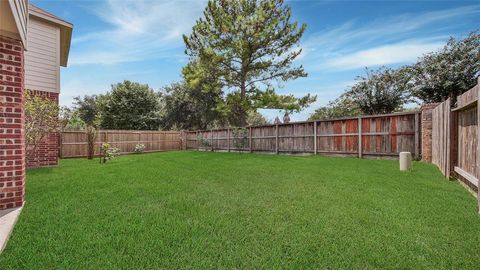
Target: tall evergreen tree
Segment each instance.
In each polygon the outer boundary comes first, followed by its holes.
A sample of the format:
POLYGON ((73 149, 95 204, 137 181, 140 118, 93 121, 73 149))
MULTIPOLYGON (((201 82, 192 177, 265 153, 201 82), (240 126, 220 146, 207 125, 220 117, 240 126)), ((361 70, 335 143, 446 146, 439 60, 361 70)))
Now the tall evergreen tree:
POLYGON ((222 87, 230 90, 223 107, 219 105, 219 110, 225 110, 230 114, 231 124, 241 126, 245 125, 248 112, 260 108, 271 108, 298 111, 313 102, 316 98, 309 95, 300 99, 296 99, 292 96, 286 96, 277 95, 274 91, 273 82, 282 82, 308 76, 302 66, 294 66, 293 61, 303 52, 297 45, 306 28, 305 24, 299 26, 297 22, 291 22, 291 8, 285 5, 283 0, 210 0, 204 12, 204 16, 197 21, 188 37, 184 35, 186 47, 186 54, 190 56, 192 61, 198 62, 198 66, 205 72, 195 72, 197 76, 212 73, 216 74, 222 87))

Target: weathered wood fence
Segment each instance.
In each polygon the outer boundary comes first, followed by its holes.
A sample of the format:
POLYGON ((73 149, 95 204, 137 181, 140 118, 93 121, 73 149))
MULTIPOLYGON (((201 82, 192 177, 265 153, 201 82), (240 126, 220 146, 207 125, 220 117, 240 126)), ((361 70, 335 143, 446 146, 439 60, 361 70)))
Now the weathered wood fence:
POLYGON ((400 151, 408 151, 418 158, 420 154, 420 125, 418 112, 368 116, 341 119, 298 122, 284 124, 247 127, 243 129, 222 129, 195 131, 189 131, 185 132, 186 149, 196 149, 211 150, 283 153, 300 153, 323 154, 349 155, 361 157, 366 156, 397 156, 400 151))
MULTIPOLYGON (((478 105, 480 94, 480 78, 479 83, 474 87, 468 91, 457 97, 457 106, 452 109, 450 99, 440 104, 433 110, 432 119, 432 162, 437 165, 446 177, 458 177, 473 189, 479 190, 480 168, 480 136, 478 119, 480 118, 480 106, 478 105)), ((480 207, 480 195, 479 197, 479 205, 480 207)))
MULTIPOLYGON (((145 152, 149 152, 173 150, 178 150, 182 149, 181 132, 167 131, 143 131, 121 130, 100 130, 97 135, 95 151, 95 155, 99 154, 100 145, 103 143, 108 143, 120 149, 120 153, 133 153, 136 145, 141 144, 145 144, 145 152)), ((60 149, 59 153, 61 158, 83 157, 87 157, 87 135, 85 131, 61 131, 60 145, 60 149)))
POLYGON ((451 129, 455 127, 454 123, 455 119, 451 110, 451 98, 440 104, 432 110, 432 163, 437 165, 444 175, 450 175, 452 168, 450 165, 454 157, 452 155, 454 151, 450 146, 455 132, 451 129))

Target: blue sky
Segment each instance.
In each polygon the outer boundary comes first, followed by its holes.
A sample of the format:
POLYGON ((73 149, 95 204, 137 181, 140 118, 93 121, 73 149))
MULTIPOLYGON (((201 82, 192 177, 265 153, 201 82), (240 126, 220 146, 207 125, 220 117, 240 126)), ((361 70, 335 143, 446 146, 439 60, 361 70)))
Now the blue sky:
MULTIPOLYGON (((310 93, 318 96, 317 102, 307 109, 293 116, 292 120, 305 120, 314 109, 339 96, 346 88, 354 83, 355 77, 364 73, 364 67, 374 68, 382 66, 396 67, 414 62, 423 53, 438 50, 450 36, 462 38, 472 31, 480 28, 480 1, 287 1, 293 12, 293 19, 308 26, 300 44, 304 52, 295 63, 303 65, 309 76, 279 86, 278 92, 300 96, 310 93)), ((74 96, 104 93, 110 90, 110 85, 127 79, 149 84, 154 90, 179 80, 181 68, 189 60, 184 54, 183 33, 189 33, 196 19, 200 17, 207 1, 163 1, 159 0, 141 1, 60 1, 30 0, 36 5, 61 17, 74 24, 74 30, 68 67, 61 70, 61 105, 70 105, 74 96)), ((272 119, 281 114, 274 110, 261 110, 267 118, 272 119)))

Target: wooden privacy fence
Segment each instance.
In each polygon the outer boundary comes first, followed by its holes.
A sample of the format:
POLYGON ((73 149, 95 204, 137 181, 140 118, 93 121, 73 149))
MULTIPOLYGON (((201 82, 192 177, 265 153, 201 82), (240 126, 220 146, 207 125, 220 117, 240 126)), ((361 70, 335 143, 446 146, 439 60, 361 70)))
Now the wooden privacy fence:
POLYGON ((444 175, 450 175, 452 167, 450 166, 453 156, 452 156, 454 150, 450 147, 452 139, 454 139, 455 133, 452 129, 456 125, 451 121, 456 121, 451 111, 451 100, 449 97, 445 102, 441 103, 436 107, 432 111, 432 163, 437 165, 444 175))
MULTIPOLYGON (((95 155, 99 154, 100 145, 103 143, 108 143, 115 147, 119 148, 120 153, 133 153, 136 145, 141 144, 145 144, 145 152, 150 152, 172 150, 180 150, 182 147, 181 132, 165 131, 143 131, 121 130, 100 130, 97 135, 95 151, 95 155)), ((87 157, 87 136, 85 131, 61 131, 60 146, 60 157, 64 158, 79 157, 87 157)))
POLYGON ((480 174, 480 137, 478 120, 480 115, 480 108, 478 104, 480 93, 480 83, 473 88, 461 95, 457 97, 457 104, 456 108, 452 109, 450 99, 440 104, 433 110, 432 119, 432 162, 437 165, 446 177, 454 176, 458 176, 471 187, 478 189, 480 174))
POLYGON ((322 120, 262 126, 252 126, 241 129, 222 129, 195 131, 185 131, 186 149, 194 149, 255 152, 331 154, 363 156, 397 156, 400 151, 409 151, 416 157, 420 156, 419 112, 402 113, 330 120, 322 120))

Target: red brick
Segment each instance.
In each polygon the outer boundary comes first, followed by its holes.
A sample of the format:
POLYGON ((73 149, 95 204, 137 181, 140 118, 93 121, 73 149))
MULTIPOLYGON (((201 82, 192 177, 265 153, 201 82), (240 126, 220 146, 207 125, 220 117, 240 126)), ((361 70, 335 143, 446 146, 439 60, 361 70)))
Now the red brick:
POLYGON ((431 162, 432 158, 432 110, 439 104, 437 103, 428 104, 422 105, 421 110, 421 131, 422 161, 431 162))
POLYGON ((0 118, 0 153, 1 157, 0 168, 0 209, 22 206, 24 199, 25 170, 24 141, 24 122, 23 103, 24 73, 23 60, 24 54, 22 45, 20 41, 4 37, 0 37, 0 118))

